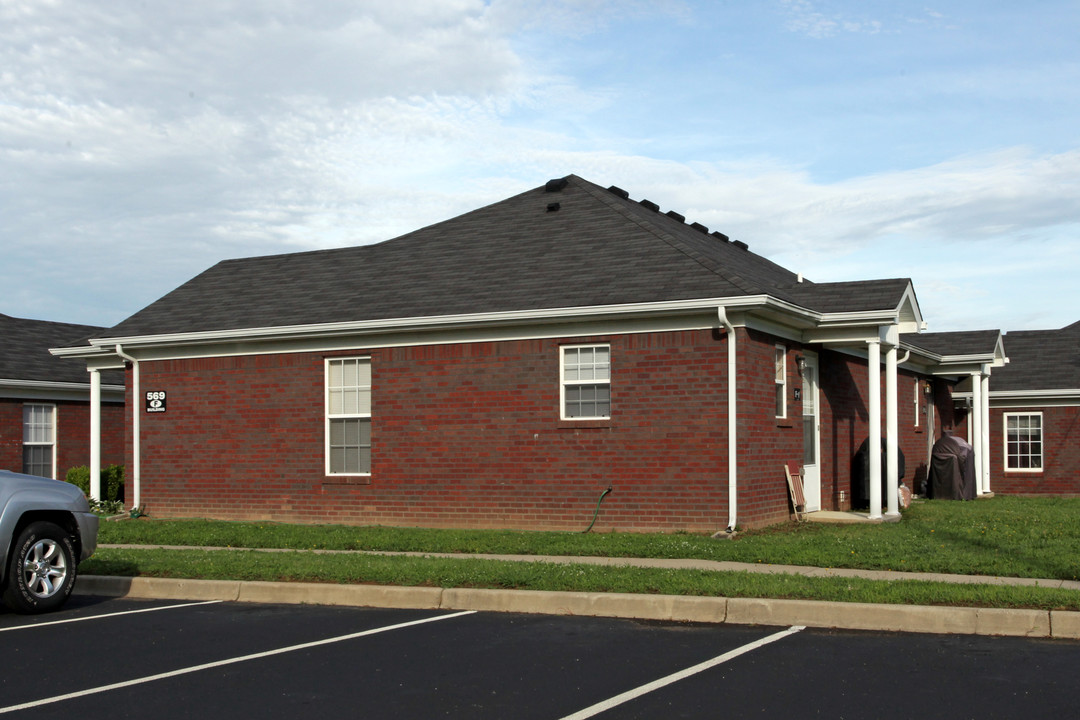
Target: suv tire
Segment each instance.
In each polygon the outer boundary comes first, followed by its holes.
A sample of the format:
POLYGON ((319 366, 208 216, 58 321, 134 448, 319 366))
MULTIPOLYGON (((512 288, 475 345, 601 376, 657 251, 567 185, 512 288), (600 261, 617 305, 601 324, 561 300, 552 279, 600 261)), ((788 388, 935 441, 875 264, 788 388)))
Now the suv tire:
POLYGON ((13 547, 3 598, 6 604, 18 613, 37 613, 53 611, 63 605, 72 591, 76 576, 76 554, 73 541, 69 534, 60 527, 51 522, 39 521, 30 524, 20 533, 13 547))

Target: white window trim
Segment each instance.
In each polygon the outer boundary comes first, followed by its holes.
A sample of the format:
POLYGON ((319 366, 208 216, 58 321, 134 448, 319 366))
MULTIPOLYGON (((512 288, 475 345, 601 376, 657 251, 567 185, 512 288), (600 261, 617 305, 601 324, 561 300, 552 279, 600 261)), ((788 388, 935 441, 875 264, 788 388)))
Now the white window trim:
POLYGON ((788 350, 787 346, 778 343, 774 346, 775 350, 774 355, 774 378, 775 386, 779 387, 780 406, 780 413, 774 417, 781 419, 787 418, 787 387, 788 383, 787 378, 787 354, 788 350), (779 368, 776 367, 776 360, 779 359, 779 368))
POLYGON ((920 417, 922 413, 921 394, 921 388, 922 384, 920 378, 916 376, 914 379, 914 428, 920 428, 920 417))
POLYGON ((573 422, 580 421, 611 420, 610 410, 611 380, 612 375, 611 368, 611 347, 609 343, 586 343, 588 344, 564 345, 559 346, 560 382, 559 412, 561 420, 573 422), (592 385, 605 384, 605 381, 590 380, 584 381, 567 381, 565 377, 565 366, 566 350, 573 349, 583 349, 585 348, 605 348, 608 352, 609 371, 606 383, 609 390, 609 414, 601 416, 583 416, 567 417, 566 412, 566 391, 567 385, 592 385))
MULTIPOLYGON (((56 480, 57 474, 57 455, 58 433, 58 409, 55 403, 28 402, 23 404, 24 412, 26 407, 46 407, 51 409, 50 415, 51 419, 51 432, 52 440, 49 442, 27 442, 25 438, 25 422, 24 420, 22 447, 31 446, 38 447, 47 446, 51 446, 51 478, 56 480)), ((22 470, 26 471, 25 462, 22 462, 22 470)))
POLYGON ((1043 412, 1011 412, 1003 413, 1003 463, 1004 471, 1011 473, 1043 473, 1045 468, 1045 426, 1043 422, 1043 412), (1040 428, 1039 441, 1040 450, 1039 457, 1039 468, 1021 468, 1009 466, 1009 417, 1030 417, 1038 415, 1040 428))
POLYGON ((342 419, 365 418, 371 421, 372 412, 351 414, 341 413, 332 415, 330 411, 331 405, 330 368, 333 363, 352 360, 366 361, 370 364, 371 360, 370 356, 327 357, 324 361, 324 472, 327 477, 371 477, 371 472, 348 473, 331 471, 331 420, 342 419))

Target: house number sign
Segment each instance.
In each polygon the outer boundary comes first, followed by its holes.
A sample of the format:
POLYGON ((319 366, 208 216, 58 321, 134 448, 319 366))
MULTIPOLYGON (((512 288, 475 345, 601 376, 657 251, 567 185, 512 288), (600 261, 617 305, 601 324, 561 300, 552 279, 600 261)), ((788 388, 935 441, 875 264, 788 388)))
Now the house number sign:
POLYGON ((145 394, 145 413, 164 413, 166 410, 166 391, 159 391, 147 391, 145 394))

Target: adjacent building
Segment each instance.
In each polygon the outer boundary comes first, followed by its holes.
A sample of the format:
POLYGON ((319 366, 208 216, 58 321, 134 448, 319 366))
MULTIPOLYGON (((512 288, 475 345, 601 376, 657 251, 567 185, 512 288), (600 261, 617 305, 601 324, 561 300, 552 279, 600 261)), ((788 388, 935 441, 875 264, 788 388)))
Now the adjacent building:
POLYGON ((124 460, 124 375, 119 370, 98 375, 95 388, 84 362, 53 357, 48 349, 101 334, 106 330, 99 327, 16 318, 0 314, 0 467, 17 472, 64 480, 68 468, 83 465, 122 464, 124 460), (97 426, 101 438, 95 450, 100 455, 92 460, 91 428, 97 426))

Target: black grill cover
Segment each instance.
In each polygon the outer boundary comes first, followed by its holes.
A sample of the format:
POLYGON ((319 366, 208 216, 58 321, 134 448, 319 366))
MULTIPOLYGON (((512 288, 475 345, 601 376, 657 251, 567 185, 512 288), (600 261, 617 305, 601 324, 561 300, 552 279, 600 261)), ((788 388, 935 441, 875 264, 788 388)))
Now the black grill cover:
POLYGON ((976 486, 974 453, 972 447, 964 440, 947 432, 933 445, 929 475, 929 494, 931 498, 940 499, 973 500, 976 496, 976 486))

